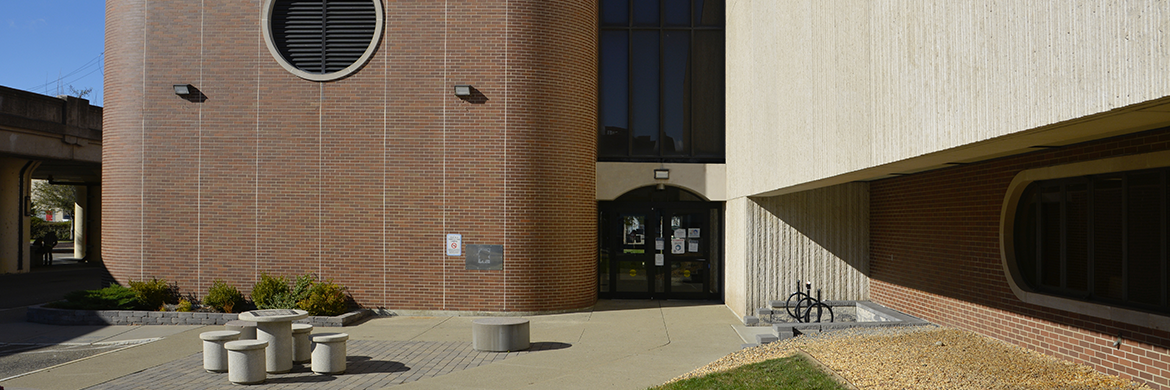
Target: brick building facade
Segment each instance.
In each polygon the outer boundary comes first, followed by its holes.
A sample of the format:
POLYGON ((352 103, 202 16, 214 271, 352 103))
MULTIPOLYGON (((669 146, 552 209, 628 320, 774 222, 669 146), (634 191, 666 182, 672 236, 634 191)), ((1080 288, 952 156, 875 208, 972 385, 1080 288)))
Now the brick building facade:
MULTIPOLYGON (((1028 169, 1138 155, 1170 150, 1170 129, 1161 129, 1041 151, 871 183, 871 298, 941 325, 967 329, 1063 359, 1089 365, 1109 374, 1132 378, 1156 386, 1170 385, 1170 329, 1148 323, 1141 325, 1022 302, 1008 285, 1001 255, 1000 228, 1004 197, 1014 176, 1028 169)), ((1142 272, 1165 273, 1162 268, 1142 272)))
POLYGON ((201 294, 215 280, 224 280, 247 291, 260 273, 287 275, 311 273, 346 284, 356 301, 367 307, 465 311, 550 311, 588 307, 596 300, 594 251, 596 238, 593 166, 595 159, 596 5, 569 1, 385 2, 383 34, 373 54, 357 73, 326 83, 302 79, 280 67, 266 47, 260 28, 267 1, 203 2, 167 1, 110 2, 108 6, 106 87, 108 92, 104 160, 106 263, 118 281, 158 277, 177 282, 182 292, 201 294), (464 257, 444 255, 445 234, 461 234, 464 244, 505 245, 507 262, 501 271, 466 270, 464 257), (188 99, 172 91, 175 84, 194 86, 202 96, 188 99), (468 99, 452 95, 453 84, 470 84, 477 93, 468 99))
MULTIPOLYGON (((741 317, 787 294, 796 279, 815 279, 830 299, 868 299, 942 325, 963 328, 1163 388, 1170 388, 1167 241, 1162 237, 1156 255, 1130 255, 1125 275, 1097 281, 1101 291, 1076 285, 1073 257, 1030 259, 1015 251, 1022 192, 1031 183, 1060 186, 1079 177, 1120 177, 1153 169, 1162 178, 1159 199, 1166 199, 1170 181, 1170 72, 1164 36, 1170 11, 1156 1, 1128 0, 1111 7, 1014 1, 994 5, 927 1, 799 3, 768 0, 590 1, 381 1, 381 29, 374 50, 355 72, 327 80, 308 80, 290 72, 265 36, 273 0, 209 1, 140 0, 108 3, 103 171, 103 257, 118 281, 163 277, 198 295, 217 279, 248 289, 261 272, 288 275, 309 272, 344 283, 361 305, 399 310, 523 313, 583 309, 601 297, 718 298, 741 317), (464 244, 503 245, 502 270, 468 270, 463 256, 445 256, 444 237, 461 233, 464 244), (172 85, 192 85, 199 93, 177 97, 172 85), (656 240, 682 245, 677 253, 653 246, 656 240), (454 96, 455 85, 470 85, 469 96, 454 96)), ((1128 215, 1156 215, 1163 235, 1170 205, 1132 207, 1128 215)), ((1063 233, 1053 245, 1060 246, 1080 239, 1063 233)), ((1102 240, 1099 248, 1120 246, 1120 240, 1102 240)))

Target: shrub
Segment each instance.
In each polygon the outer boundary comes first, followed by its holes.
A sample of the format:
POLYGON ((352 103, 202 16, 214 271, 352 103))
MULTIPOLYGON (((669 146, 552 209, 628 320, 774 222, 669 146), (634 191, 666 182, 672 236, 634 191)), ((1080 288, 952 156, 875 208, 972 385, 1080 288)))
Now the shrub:
POLYGON ((260 309, 265 309, 288 308, 286 307, 280 307, 275 304, 281 298, 289 294, 289 290, 287 282, 284 277, 276 277, 270 276, 265 273, 261 273, 260 278, 254 285, 251 294, 252 302, 260 309))
POLYGON ((176 290, 173 286, 169 285, 165 279, 153 279, 150 281, 129 281, 130 289, 134 290, 144 306, 148 308, 162 308, 167 303, 175 303, 177 295, 176 290))
POLYGON ((310 293, 314 286, 314 277, 310 274, 306 274, 297 277, 295 285, 293 288, 281 303, 283 308, 293 309, 298 308, 300 302, 309 298, 310 293))
POLYGON ((346 288, 336 284, 331 281, 314 283, 309 292, 308 298, 298 303, 300 309, 308 311, 309 315, 313 315, 332 316, 342 314, 347 311, 347 298, 345 293, 346 288))
POLYGON ((82 290, 70 292, 65 295, 66 301, 56 302, 46 306, 54 308, 88 310, 128 310, 151 309, 143 304, 135 290, 118 285, 112 285, 106 288, 95 290, 82 290))
POLYGON ((41 218, 35 216, 31 218, 30 237, 34 239, 42 237, 51 231, 55 233, 59 240, 69 240, 71 236, 71 222, 48 222, 41 218))
POLYGON ((176 312, 191 312, 193 309, 193 305, 190 300, 185 299, 181 299, 178 303, 176 307, 176 312))
POLYGON ((234 287, 220 280, 215 280, 210 288, 206 297, 204 298, 203 303, 225 313, 231 313, 235 309, 242 308, 244 301, 243 295, 234 287))

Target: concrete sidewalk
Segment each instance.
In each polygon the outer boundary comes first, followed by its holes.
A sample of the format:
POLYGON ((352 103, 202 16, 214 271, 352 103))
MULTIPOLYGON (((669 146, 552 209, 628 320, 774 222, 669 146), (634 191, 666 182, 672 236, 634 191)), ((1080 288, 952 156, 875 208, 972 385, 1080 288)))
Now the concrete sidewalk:
MULTIPOLYGON (((314 333, 339 331, 351 334, 347 374, 334 377, 314 375, 301 366, 287 374, 269 375, 269 382, 258 388, 342 388, 451 389, 595 389, 599 388, 640 389, 659 384, 737 350, 745 342, 734 328, 741 323, 723 304, 707 302, 641 301, 600 301, 591 312, 530 316, 532 350, 499 354, 471 351, 471 317, 378 317, 348 328, 314 328, 314 333)), ((68 327, 1 321, 0 344, 34 340, 70 343, 127 341, 128 348, 110 350, 81 360, 0 382, 6 390, 22 389, 147 388, 185 389, 234 388, 224 375, 202 371, 199 333, 223 327, 142 326, 68 327), (137 344, 150 338, 158 341, 137 344)))

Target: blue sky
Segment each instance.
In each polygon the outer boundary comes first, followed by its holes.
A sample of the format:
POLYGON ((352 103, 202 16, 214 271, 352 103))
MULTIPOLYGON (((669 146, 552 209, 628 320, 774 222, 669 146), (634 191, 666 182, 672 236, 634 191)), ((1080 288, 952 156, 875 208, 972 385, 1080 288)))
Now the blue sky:
POLYGON ((86 98, 94 105, 102 106, 103 76, 104 24, 105 0, 0 0, 0 85, 53 96, 60 94, 74 95, 70 91, 70 86, 77 90, 94 89, 86 98))

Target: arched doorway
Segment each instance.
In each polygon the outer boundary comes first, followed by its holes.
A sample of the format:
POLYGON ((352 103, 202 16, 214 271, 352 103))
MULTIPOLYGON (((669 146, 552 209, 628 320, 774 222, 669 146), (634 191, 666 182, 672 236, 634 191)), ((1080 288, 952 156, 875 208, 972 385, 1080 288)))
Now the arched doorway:
POLYGON ((699 195, 681 188, 647 186, 627 192, 613 201, 599 201, 599 296, 603 298, 707 299, 722 299, 722 202, 709 202, 699 195))

